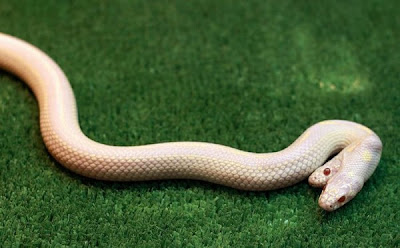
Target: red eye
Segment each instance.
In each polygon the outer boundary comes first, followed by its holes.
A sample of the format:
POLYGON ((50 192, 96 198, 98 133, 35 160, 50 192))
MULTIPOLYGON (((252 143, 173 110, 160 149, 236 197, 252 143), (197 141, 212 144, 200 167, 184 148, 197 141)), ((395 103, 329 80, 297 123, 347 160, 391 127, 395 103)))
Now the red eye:
POLYGON ((328 176, 330 174, 331 170, 329 168, 325 168, 323 172, 325 176, 328 176))
POLYGON ((339 198, 338 201, 339 202, 341 203, 345 201, 346 197, 344 196, 343 196, 339 198))

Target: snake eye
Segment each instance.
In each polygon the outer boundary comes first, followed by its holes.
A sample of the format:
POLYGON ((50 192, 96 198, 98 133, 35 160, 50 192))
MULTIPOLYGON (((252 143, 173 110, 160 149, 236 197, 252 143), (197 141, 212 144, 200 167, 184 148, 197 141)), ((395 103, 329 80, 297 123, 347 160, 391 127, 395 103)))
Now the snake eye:
POLYGON ((343 203, 346 199, 346 197, 345 196, 341 196, 338 200, 338 202, 343 203))
POLYGON ((330 174, 331 170, 329 168, 325 168, 323 172, 324 175, 327 176, 330 174))

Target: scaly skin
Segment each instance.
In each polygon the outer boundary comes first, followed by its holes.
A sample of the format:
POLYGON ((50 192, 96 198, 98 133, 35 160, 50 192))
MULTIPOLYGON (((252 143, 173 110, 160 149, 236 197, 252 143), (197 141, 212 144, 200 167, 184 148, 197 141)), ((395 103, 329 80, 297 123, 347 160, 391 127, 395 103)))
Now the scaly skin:
POLYGON ((27 83, 34 93, 39 103, 41 132, 48 151, 65 167, 81 175, 101 180, 120 181, 136 181, 185 178, 203 180, 243 190, 272 190, 292 185, 306 178, 313 172, 309 179, 310 184, 317 187, 326 186, 320 197, 319 204, 325 210, 332 211, 343 205, 357 194, 378 165, 382 148, 382 144, 378 136, 367 127, 349 121, 331 120, 320 122, 310 127, 292 144, 282 151, 262 154, 247 152, 216 144, 197 142, 173 142, 131 147, 111 146, 98 143, 86 137, 82 132, 79 126, 74 95, 66 76, 54 61, 41 51, 28 43, 8 35, 0 33, 0 67, 18 76, 27 83), (330 155, 342 151, 330 161, 320 168, 330 155), (326 168, 330 169, 329 175, 323 173, 326 168))

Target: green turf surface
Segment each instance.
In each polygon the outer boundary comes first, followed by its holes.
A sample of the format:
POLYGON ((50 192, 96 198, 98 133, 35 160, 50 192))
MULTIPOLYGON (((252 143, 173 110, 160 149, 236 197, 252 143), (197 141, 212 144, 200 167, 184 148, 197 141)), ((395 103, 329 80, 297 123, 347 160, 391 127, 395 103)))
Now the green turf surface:
POLYGON ((356 198, 345 207, 333 213, 326 213, 319 208, 317 202, 320 191, 312 188, 304 181, 290 188, 270 192, 248 193, 204 182, 183 180, 136 183, 113 183, 99 182, 78 176, 62 168, 46 151, 39 132, 37 105, 32 93, 21 81, 0 71, 0 244, 5 247, 18 246, 139 247, 260 247, 264 246, 317 247, 400 247, 400 201, 399 135, 400 113, 400 1, 249 1, 37 1, 0 1, 0 32, 12 34, 35 44, 56 60, 69 78, 76 94, 82 130, 92 139, 109 144, 133 145, 182 140, 214 142, 254 152, 269 152, 285 148, 310 125, 325 119, 345 119, 363 123, 375 131, 383 140, 384 150, 379 167, 356 198))

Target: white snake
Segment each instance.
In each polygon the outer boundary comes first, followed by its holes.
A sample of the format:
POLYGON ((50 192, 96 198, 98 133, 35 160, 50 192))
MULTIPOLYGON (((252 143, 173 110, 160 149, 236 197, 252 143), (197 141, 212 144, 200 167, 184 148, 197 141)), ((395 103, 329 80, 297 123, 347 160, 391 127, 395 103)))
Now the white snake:
POLYGON ((163 179, 198 179, 244 190, 270 190, 290 186, 304 179, 311 174, 309 181, 312 186, 325 187, 319 199, 319 205, 329 212, 345 204, 357 194, 379 164, 382 148, 382 144, 378 136, 367 127, 350 121, 333 120, 323 121, 311 126, 292 144, 282 151, 262 154, 247 152, 220 145, 200 142, 173 142, 129 147, 111 146, 98 143, 86 137, 79 127, 75 98, 69 82, 59 66, 43 52, 31 45, 17 38, 0 33, 0 67, 16 75, 26 82, 34 93, 39 103, 40 113, 40 127, 44 142, 49 152, 65 167, 81 175, 101 180, 120 181, 137 181, 163 179), (330 156, 339 153, 328 162, 323 164, 330 156))

